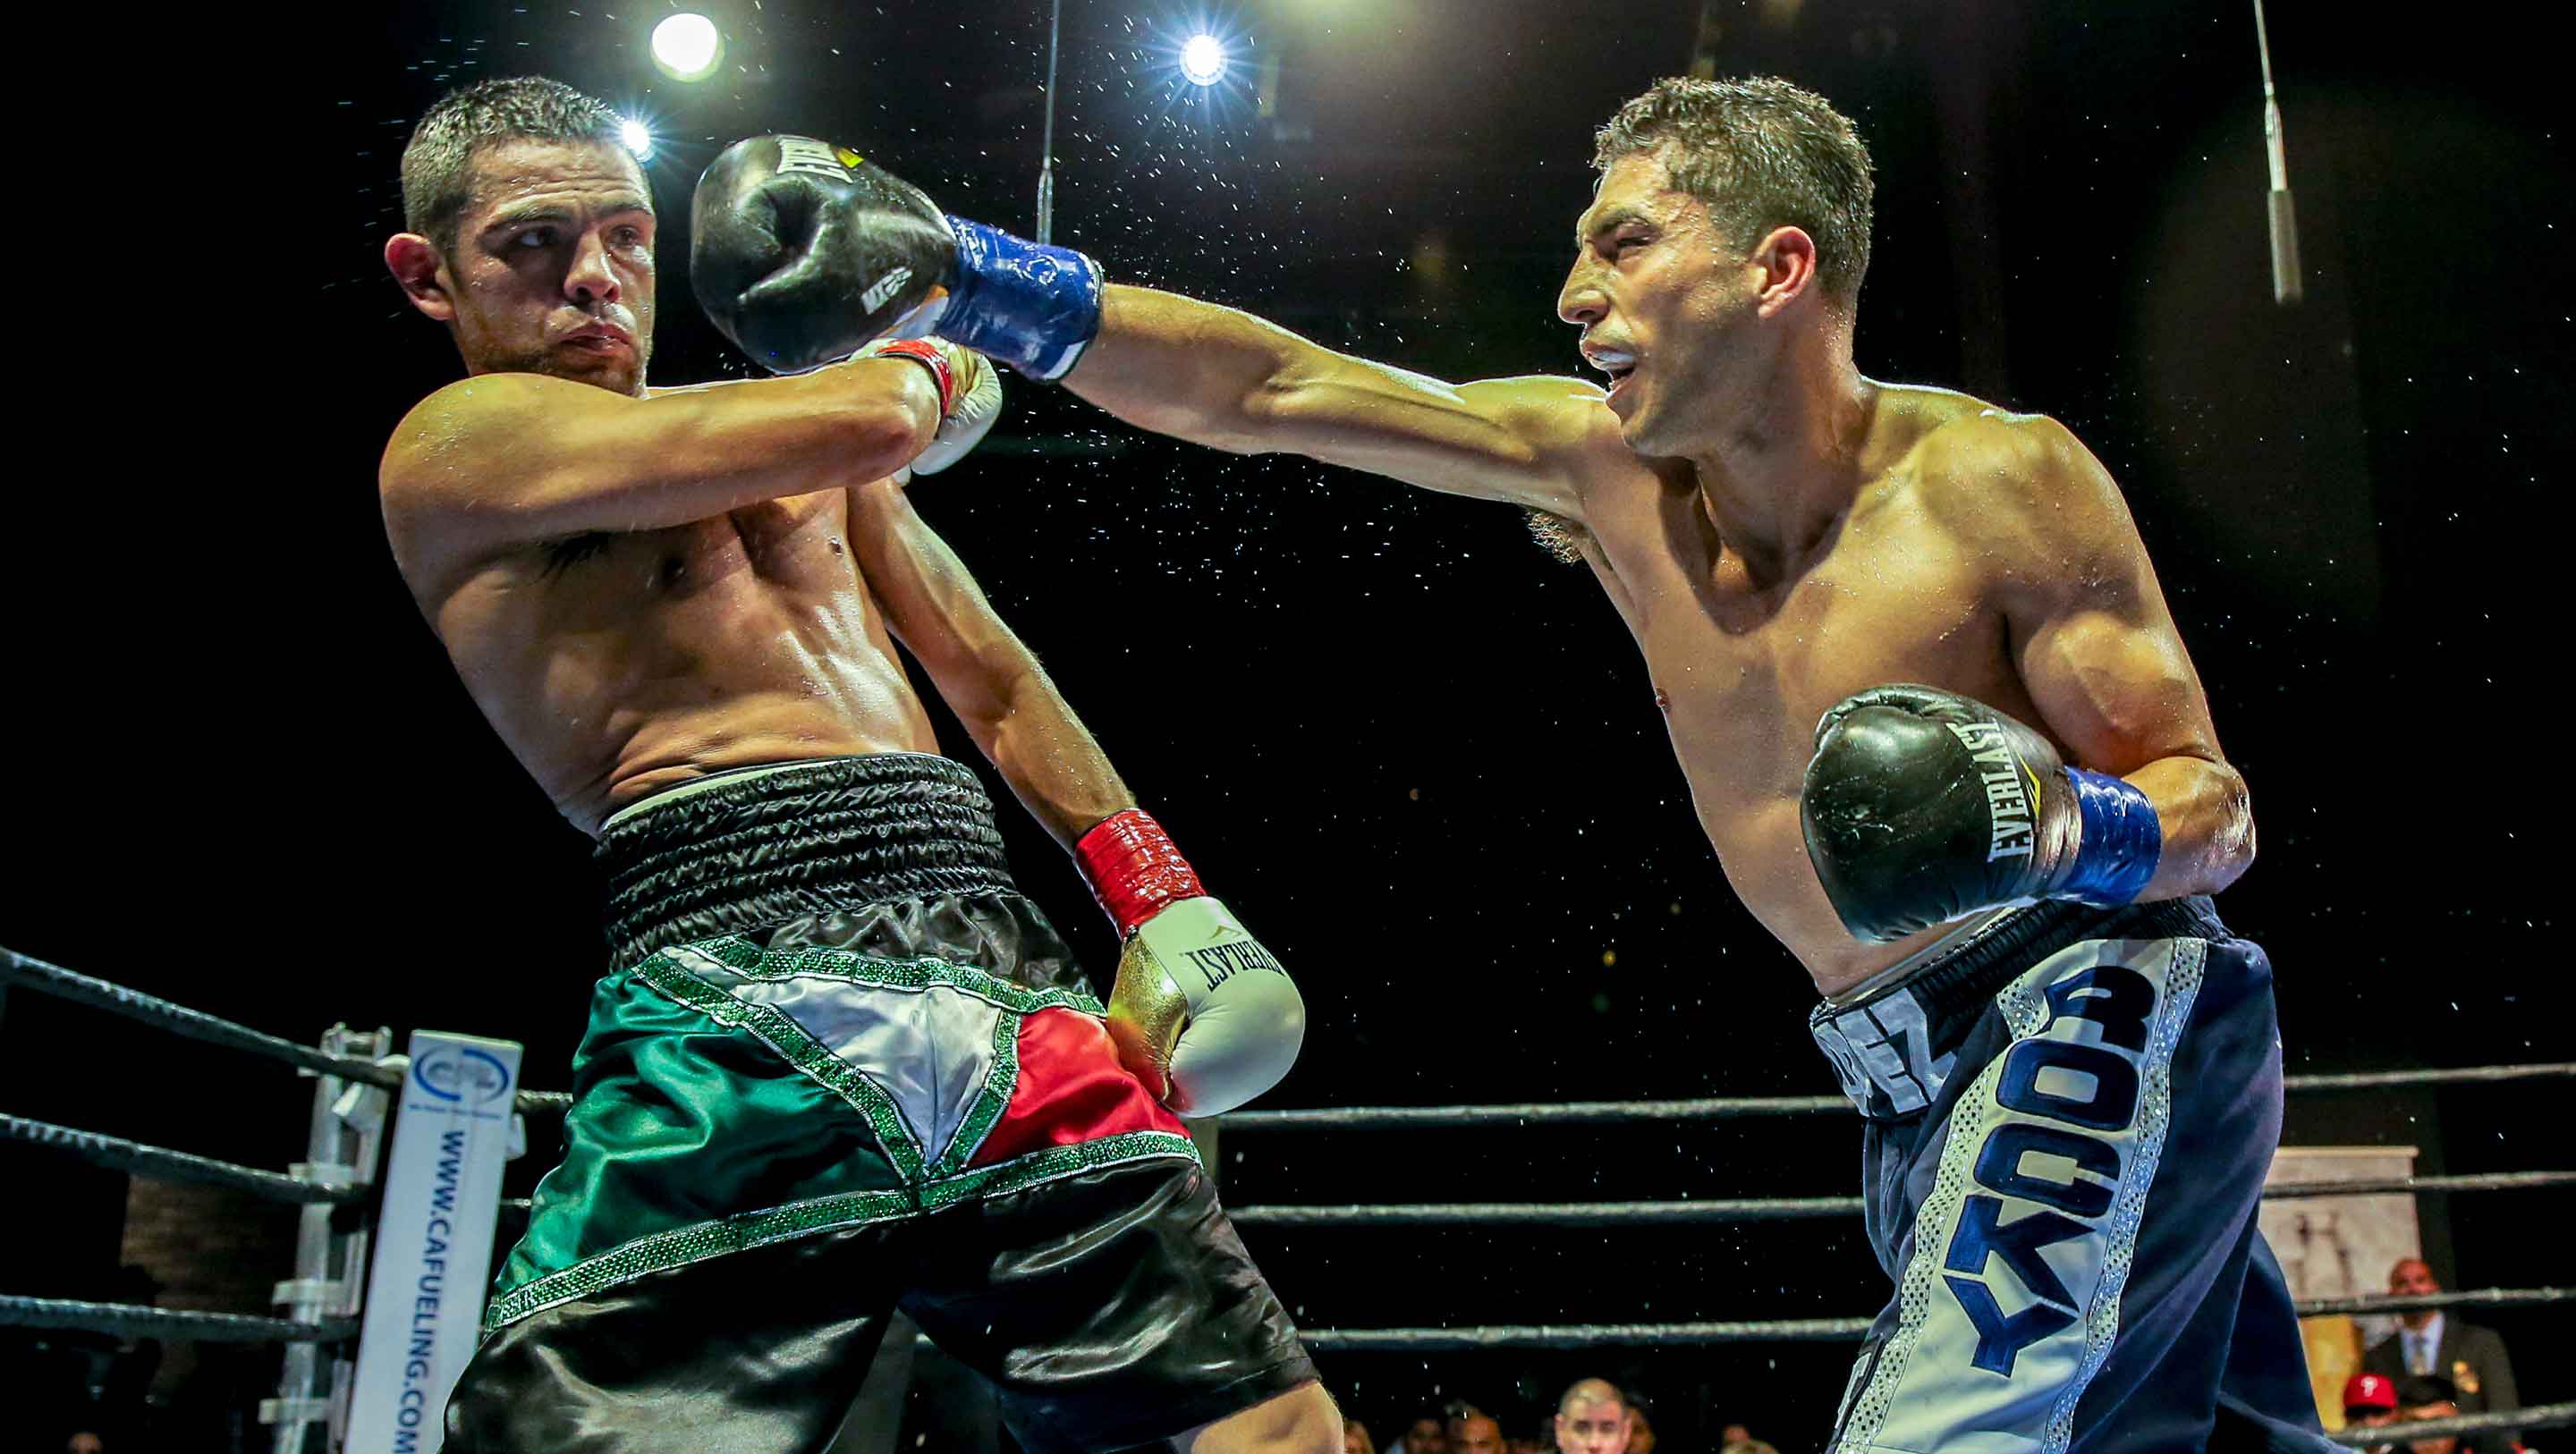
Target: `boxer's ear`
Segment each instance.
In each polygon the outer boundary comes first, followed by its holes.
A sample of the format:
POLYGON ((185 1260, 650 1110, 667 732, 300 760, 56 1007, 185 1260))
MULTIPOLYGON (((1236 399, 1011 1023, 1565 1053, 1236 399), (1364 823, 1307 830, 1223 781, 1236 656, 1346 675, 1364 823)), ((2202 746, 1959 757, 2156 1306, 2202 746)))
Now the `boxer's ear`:
POLYGON ((1773 229, 1759 241, 1746 260, 1748 265, 1761 271, 1757 284, 1757 309, 1763 317, 1772 317, 1818 287, 1816 243, 1803 228, 1786 226, 1773 229))
POLYGON ((447 278, 443 274, 444 260, 435 245, 423 235, 405 232, 388 239, 384 251, 385 264, 414 306, 425 315, 440 322, 452 322, 456 313, 447 278))

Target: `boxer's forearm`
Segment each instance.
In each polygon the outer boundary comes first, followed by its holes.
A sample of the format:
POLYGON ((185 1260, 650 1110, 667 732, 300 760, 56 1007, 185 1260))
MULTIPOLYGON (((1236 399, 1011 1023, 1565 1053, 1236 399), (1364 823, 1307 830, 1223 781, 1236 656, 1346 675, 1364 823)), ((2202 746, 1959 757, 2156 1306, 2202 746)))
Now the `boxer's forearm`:
POLYGON ((1025 806, 1059 842, 1069 845, 1091 826, 1135 804, 1133 798, 1029 648, 1001 618, 953 550, 915 513, 904 489, 889 478, 849 493, 849 536, 864 578, 892 634, 912 652, 946 703, 1025 806))
POLYGON ((1100 331, 1063 383, 1072 392, 1135 426, 1212 447, 1245 453, 1282 447, 1266 440, 1253 402, 1292 372, 1299 353, 1324 354, 1318 346, 1266 321, 1231 308, 1140 287, 1112 284, 1103 289, 1100 331))
POLYGON ((1089 732, 1032 656, 995 692, 990 711, 961 717, 977 744, 1030 813, 1068 850, 1085 831, 1117 813, 1136 806, 1136 801, 1089 732))
POLYGON ((2137 899, 2147 902, 2217 892, 2234 882, 2252 864, 2256 836, 2244 779, 2227 764, 2191 755, 2160 758, 2124 776, 2127 782, 2146 794, 2155 809, 2162 833, 2162 846, 2155 873, 2137 899))
POLYGON ((1152 290, 1114 285, 1104 289, 1101 329, 1063 382, 1073 392, 1142 428, 1228 451, 1293 453, 1448 493, 1515 503, 1579 522, 1583 510, 1576 477, 1601 466, 1604 449, 1623 469, 1636 467, 1614 432, 1596 438, 1592 426, 1608 419, 1596 388, 1572 378, 1537 376, 1454 383, 1329 350, 1248 313, 1152 290))

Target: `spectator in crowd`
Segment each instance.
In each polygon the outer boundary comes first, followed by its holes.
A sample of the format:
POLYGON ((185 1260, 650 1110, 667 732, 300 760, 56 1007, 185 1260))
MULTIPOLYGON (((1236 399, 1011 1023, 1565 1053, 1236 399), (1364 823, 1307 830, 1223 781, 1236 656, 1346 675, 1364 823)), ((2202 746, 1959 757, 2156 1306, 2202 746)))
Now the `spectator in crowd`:
MULTIPOLYGON (((2449 1380, 2436 1376, 2408 1376, 2396 1389, 2400 1405, 2399 1424, 2451 1417, 2463 1412, 2458 1402, 2458 1393, 2449 1380)), ((2412 1440, 2407 1444, 2411 1454, 2462 1454, 2469 1441, 2453 1436, 2412 1440)))
POLYGON ((1629 1433, 1625 1454, 1652 1454, 1656 1441, 1656 1435, 1651 1423, 1648 1409, 1643 1401, 1633 1393, 1627 1395, 1629 1433))
POLYGON ((1728 1424, 1722 1432, 1721 1454, 1779 1454, 1775 1447, 1753 1437, 1745 1424, 1728 1424))
POLYGON ((1446 1454, 1443 1419, 1437 1414, 1427 1414, 1415 1419, 1409 1426, 1405 1434, 1389 1447, 1387 1454, 1446 1454))
MULTIPOLYGON (((2399 1332, 2368 1349, 2363 1370, 2401 1383, 2410 1376, 2440 1378, 2450 1383, 2460 1412, 2502 1412, 2521 1408, 2513 1372, 2501 1337, 2493 1330, 2445 1317, 2441 1309, 2401 1313, 2399 1332)), ((2390 1274, 2389 1289, 2393 1295, 2424 1295, 2443 1290, 2429 1266, 2419 1257, 2397 1261, 2390 1274)), ((2470 1454, 2507 1454, 2516 1441, 2510 1431, 2499 1431, 2462 1440, 2462 1448, 2470 1454)))
MULTIPOLYGON (((2392 1380, 2382 1375, 2363 1372, 2347 1380, 2343 1392, 2345 1427, 2349 1429, 2379 1428, 2395 1424, 2399 1418, 2397 1392, 2392 1380)), ((2396 1448, 2393 1443, 2363 1446, 2371 1454, 2389 1454, 2396 1448)))
POLYGON ((1343 1422, 1343 1440, 1344 1454, 1377 1454, 1375 1444, 1367 1427, 1360 1420, 1346 1417, 1343 1422))
POLYGON ((83 1430, 72 1434, 65 1446, 65 1454, 103 1454, 104 1444, 99 1433, 83 1430))
POLYGON ((1471 1406, 1463 1407, 1449 1422, 1446 1431, 1446 1448, 1449 1454, 1505 1454, 1503 1431, 1498 1420, 1471 1406))
POLYGON ((1585 1378, 1570 1386, 1561 1397, 1554 1423, 1555 1443, 1561 1454, 1630 1454, 1631 1413, 1626 1396, 1614 1384, 1599 1378, 1585 1378))

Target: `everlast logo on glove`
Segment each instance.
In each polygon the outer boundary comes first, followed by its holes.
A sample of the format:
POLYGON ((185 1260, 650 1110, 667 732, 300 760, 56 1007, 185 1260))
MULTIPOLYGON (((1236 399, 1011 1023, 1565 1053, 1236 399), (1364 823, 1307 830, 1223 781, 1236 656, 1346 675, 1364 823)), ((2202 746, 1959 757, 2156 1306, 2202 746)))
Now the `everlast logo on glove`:
POLYGON ((1213 990, 1238 973, 1253 970, 1262 970, 1285 975, 1285 968, 1258 942, 1246 938, 1236 942, 1221 943, 1185 950, 1185 955, 1204 976, 1208 990, 1213 990))
POLYGON ((779 161, 776 171, 782 174, 807 173, 844 181, 849 178, 849 169, 860 164, 863 159, 859 154, 815 139, 796 136, 778 136, 779 161))
POLYGON ((1983 703, 1919 684, 1897 683, 1848 697, 1823 717, 1801 792, 1802 830, 1820 885, 1847 929, 1859 940, 1884 943, 1991 908, 2057 897, 2105 906, 2131 902, 2152 877, 2160 848, 2160 826, 2145 793, 2118 778, 2069 766, 2046 736, 1983 703))
POLYGON ((888 301, 913 277, 913 270, 908 266, 898 266, 871 284, 862 295, 862 305, 872 312, 883 309, 888 301))
POLYGON ((2032 803, 2040 791, 2034 775, 2025 791, 2023 775, 2029 771, 2010 749, 2006 734, 1992 723, 1944 723, 1978 764, 1988 797, 1991 838, 1987 861, 2033 853, 2032 803))

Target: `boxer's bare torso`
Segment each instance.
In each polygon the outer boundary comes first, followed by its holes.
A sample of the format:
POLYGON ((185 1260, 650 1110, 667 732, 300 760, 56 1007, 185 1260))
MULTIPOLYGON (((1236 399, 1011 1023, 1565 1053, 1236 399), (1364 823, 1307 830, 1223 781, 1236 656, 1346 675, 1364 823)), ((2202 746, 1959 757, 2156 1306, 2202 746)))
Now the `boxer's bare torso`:
POLYGON ((413 581, 415 592, 474 699, 514 753, 570 822, 592 833, 617 807, 712 771, 815 756, 937 749, 928 719, 901 666, 852 544, 853 492, 829 487, 806 495, 758 502, 717 517, 657 531, 583 534, 522 548, 413 581))
POLYGON ((1990 478, 2011 468, 1993 452, 2014 450, 2015 421, 1966 396, 1933 389, 1883 387, 1855 471, 1861 478, 1850 505, 1802 553, 1759 565, 1722 541, 1691 471, 1649 469, 1622 447, 1604 410, 1601 464, 1583 473, 1583 552, 1639 644, 1701 823, 1735 892, 1829 993, 1850 987, 1948 931, 1939 928, 1888 946, 1855 941, 1838 920, 1809 865, 1802 838, 1800 793, 1818 719, 1845 696, 1892 681, 1921 681, 1975 697, 2035 725, 2043 720, 2022 681, 2001 600, 2028 563, 2014 557, 2018 515, 2029 503, 1990 478))

